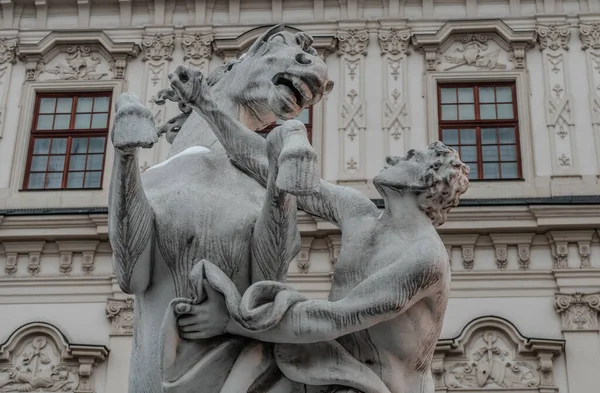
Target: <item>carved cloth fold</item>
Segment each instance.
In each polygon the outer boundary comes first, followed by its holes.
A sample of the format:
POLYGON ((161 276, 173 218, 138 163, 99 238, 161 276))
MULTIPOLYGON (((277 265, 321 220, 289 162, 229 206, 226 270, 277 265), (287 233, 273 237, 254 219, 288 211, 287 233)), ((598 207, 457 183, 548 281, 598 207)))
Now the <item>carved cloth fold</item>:
MULTIPOLYGON (((190 393, 209 392, 234 393, 245 392, 274 361, 284 375, 293 381, 309 385, 338 385, 352 387, 366 393, 389 393, 387 387, 375 373, 352 356, 336 341, 307 344, 275 344, 273 356, 251 356, 245 347, 250 348, 258 342, 244 338, 226 335, 205 340, 190 341, 179 338, 175 308, 180 302, 189 303, 190 299, 177 298, 172 301, 166 311, 161 330, 162 375, 163 389, 166 393, 190 393), (242 367, 244 376, 236 371, 242 362, 251 367, 242 367), (206 389, 207 384, 214 387, 206 389)), ((231 317, 245 329, 256 332, 265 331, 277 326, 287 312, 294 304, 309 300, 291 287, 282 283, 271 281, 258 282, 249 287, 242 297, 228 276, 212 263, 202 260, 195 265, 190 274, 190 280, 195 293, 192 303, 198 304, 206 297, 202 282, 206 280, 214 288, 223 294, 231 317)), ((282 392, 281 387, 260 393, 282 392)))

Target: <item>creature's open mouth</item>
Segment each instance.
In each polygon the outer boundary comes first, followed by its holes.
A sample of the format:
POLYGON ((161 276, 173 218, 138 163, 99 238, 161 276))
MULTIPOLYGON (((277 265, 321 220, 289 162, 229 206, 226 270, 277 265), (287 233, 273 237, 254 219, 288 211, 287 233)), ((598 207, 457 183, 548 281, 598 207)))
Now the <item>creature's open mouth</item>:
POLYGON ((295 102, 298 106, 303 107, 307 102, 313 98, 313 94, 310 89, 308 85, 300 78, 287 74, 280 73, 274 76, 272 83, 279 89, 287 91, 293 97, 295 102))

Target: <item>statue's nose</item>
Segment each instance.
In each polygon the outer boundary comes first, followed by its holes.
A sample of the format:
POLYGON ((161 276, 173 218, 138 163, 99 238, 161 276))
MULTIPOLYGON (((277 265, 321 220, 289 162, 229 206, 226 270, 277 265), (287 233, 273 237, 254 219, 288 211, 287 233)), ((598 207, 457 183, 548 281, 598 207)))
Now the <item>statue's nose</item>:
POLYGON ((297 54, 296 54, 295 58, 296 62, 302 65, 310 65, 314 62, 313 61, 308 53, 302 52, 297 54))

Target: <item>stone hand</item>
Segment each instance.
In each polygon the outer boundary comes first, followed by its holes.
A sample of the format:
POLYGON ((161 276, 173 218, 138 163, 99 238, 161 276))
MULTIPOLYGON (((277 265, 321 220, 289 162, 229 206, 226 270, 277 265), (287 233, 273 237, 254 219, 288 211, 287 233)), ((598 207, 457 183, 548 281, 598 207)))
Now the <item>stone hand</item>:
POLYGON ((172 88, 180 98, 181 102, 190 104, 191 105, 199 106, 204 100, 208 99, 209 89, 204 76, 201 71, 192 67, 180 66, 171 74, 169 74, 169 80, 172 88))
POLYGON ((115 148, 122 150, 126 150, 140 147, 145 148, 151 148, 158 140, 158 134, 151 111, 144 106, 134 93, 123 93, 119 97, 116 103, 116 112, 114 124, 111 135, 112 142, 115 148))
POLYGON ((221 293, 217 291, 204 279, 203 285, 206 295, 205 299, 199 304, 181 303, 177 305, 175 309, 178 314, 178 324, 181 337, 188 340, 196 340, 209 338, 220 335, 224 333, 229 320, 229 316, 224 297, 221 293))

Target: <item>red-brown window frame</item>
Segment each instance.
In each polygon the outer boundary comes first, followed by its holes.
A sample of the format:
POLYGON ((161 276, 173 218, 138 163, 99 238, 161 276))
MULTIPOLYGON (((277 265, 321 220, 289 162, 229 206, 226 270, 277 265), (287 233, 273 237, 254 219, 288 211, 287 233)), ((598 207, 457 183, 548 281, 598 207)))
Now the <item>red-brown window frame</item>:
MULTIPOLYGON (((519 120, 516 85, 516 81, 502 82, 471 82, 449 83, 437 83, 438 134, 439 140, 443 142, 442 135, 443 128, 474 128, 476 131, 476 135, 478 158, 477 167, 478 179, 470 179, 470 181, 516 181, 523 180, 523 174, 520 139, 519 120), (483 160, 481 136, 481 128, 498 128, 503 127, 514 127, 515 133, 516 158, 518 174, 516 178, 494 178, 496 179, 483 178, 483 160), (511 87, 512 97, 513 115, 513 119, 492 119, 478 120, 480 116, 479 87, 511 87), (462 88, 466 87, 473 88, 474 100, 475 120, 442 120, 442 111, 441 88, 462 88)), ((497 100, 493 104, 498 105, 497 100)), ((499 155, 499 163, 502 162, 499 155)))
MULTIPOLYGON (((308 106, 310 107, 307 107, 309 115, 308 124, 305 124, 306 129, 307 131, 309 142, 312 143, 313 120, 313 106, 308 106)), ((265 128, 265 129, 256 132, 259 134, 265 136, 269 133, 276 127, 280 124, 274 123, 265 128)))
POLYGON ((98 92, 76 92, 54 93, 37 93, 32 122, 26 164, 26 170, 21 191, 66 191, 89 190, 101 190, 103 184, 106 160, 106 149, 108 137, 108 132, 111 119, 112 95, 112 91, 100 91, 98 92), (100 177, 100 187, 95 187, 67 188, 69 162, 71 157, 72 139, 75 137, 105 137, 102 166, 100 177), (36 138, 62 138, 67 138, 67 144, 66 148, 62 182, 60 188, 28 188, 29 181, 33 156, 34 143, 36 138), (77 100, 81 97, 108 97, 109 101, 107 123, 107 127, 102 129, 77 129, 73 128, 75 123, 77 104, 77 100), (73 98, 69 128, 64 130, 37 130, 37 124, 40 111, 41 100, 44 98, 73 98))

